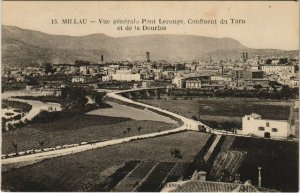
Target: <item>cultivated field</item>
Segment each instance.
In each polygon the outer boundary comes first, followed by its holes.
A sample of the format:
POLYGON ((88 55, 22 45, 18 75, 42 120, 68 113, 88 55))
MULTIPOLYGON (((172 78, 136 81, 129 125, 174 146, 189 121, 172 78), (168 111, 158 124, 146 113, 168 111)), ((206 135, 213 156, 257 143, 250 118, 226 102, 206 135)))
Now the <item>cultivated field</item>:
POLYGON ((59 146, 67 144, 71 144, 94 140, 102 140, 116 138, 120 138, 137 135, 166 130, 175 128, 178 125, 153 121, 141 121, 125 118, 94 115, 82 115, 76 115, 70 118, 66 118, 48 123, 38 123, 30 125, 14 131, 9 131, 5 133, 2 133, 2 154, 15 152, 14 146, 12 145, 15 141, 18 146, 18 151, 21 151, 33 149, 41 149, 39 141, 44 141, 42 148, 59 146), (127 128, 131 128, 131 132, 128 132, 127 128), (140 132, 136 129, 141 126, 140 132))
POLYGON ((298 143, 296 142, 279 141, 273 140, 252 138, 236 137, 233 143, 231 149, 233 150, 244 151, 248 152, 238 171, 241 176, 241 180, 246 180, 251 179, 253 184, 257 185, 258 177, 258 167, 261 167, 262 182, 262 186, 267 188, 271 188, 282 191, 286 192, 293 191, 298 191, 298 180, 299 178, 298 173, 299 165, 298 167, 299 160, 298 155, 298 143))
POLYGON ((245 156, 245 152, 237 151, 226 151, 228 152, 223 152, 219 153, 214 163, 209 175, 212 177, 214 181, 224 181, 229 180, 224 176, 222 176, 222 172, 224 171, 228 172, 231 176, 234 176, 236 173, 245 156))
POLYGON ((257 99, 228 98, 223 99, 219 98, 200 98, 202 99, 190 100, 179 99, 175 100, 139 100, 145 103, 163 108, 190 118, 196 118, 210 125, 213 120, 218 123, 227 122, 233 122, 241 126, 241 118, 246 114, 256 113, 261 115, 263 119, 287 120, 289 115, 289 109, 293 102, 277 101, 264 101, 257 99))
MULTIPOLYGON (((99 185, 103 184, 103 180, 107 180, 102 176, 110 176, 115 173, 117 169, 123 166, 126 162, 134 160, 146 160, 150 162, 175 162, 182 163, 191 162, 204 145, 210 134, 195 132, 185 132, 176 134, 126 143, 102 148, 43 161, 36 164, 8 171, 2 172, 2 186, 3 190, 20 191, 89 191, 91 190, 96 191, 100 189, 99 185), (180 150, 183 157, 180 159, 171 156, 170 151, 172 147, 176 147, 180 150)), ((135 167, 134 164, 127 171, 119 173, 119 182, 130 171, 135 167)))
MULTIPOLYGON (((117 182, 115 187, 111 189, 103 189, 106 191, 131 192, 129 191, 146 192, 157 192, 161 190, 167 182, 170 182, 169 179, 176 181, 183 176, 187 169, 190 163, 186 163, 182 162, 181 163, 173 162, 162 162, 144 161, 139 163, 130 171, 128 173, 124 178, 117 182)), ((111 176, 118 174, 120 172, 118 171, 111 176)))
POLYGON ((224 141, 222 143, 218 155, 214 161, 212 169, 211 169, 208 177, 212 180, 233 181, 234 175, 236 173, 240 174, 240 179, 243 183, 247 180, 251 180, 253 185, 258 185, 258 167, 261 167, 262 187, 273 189, 286 192, 294 191, 298 191, 298 143, 296 142, 271 140, 268 139, 258 138, 238 137, 226 136, 224 141), (226 172, 224 176, 222 178, 222 172, 226 172), (230 174, 232 178, 228 178, 228 174, 230 174))

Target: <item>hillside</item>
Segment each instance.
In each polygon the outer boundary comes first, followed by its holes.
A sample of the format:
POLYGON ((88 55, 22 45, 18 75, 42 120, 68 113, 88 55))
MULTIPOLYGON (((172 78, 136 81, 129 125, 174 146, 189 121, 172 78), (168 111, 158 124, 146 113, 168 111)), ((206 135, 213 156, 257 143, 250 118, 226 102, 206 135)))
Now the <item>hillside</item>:
POLYGON ((237 41, 230 38, 215 38, 190 35, 147 35, 124 37, 114 38, 101 33, 82 36, 52 35, 36 31, 18 28, 18 27, 4 25, 2 28, 2 60, 3 65, 8 65, 25 66, 47 62, 60 63, 66 62, 71 63, 78 59, 87 60, 94 62, 99 62, 102 53, 107 61, 132 60, 144 60, 146 51, 150 51, 152 60, 198 60, 204 57, 210 56, 223 57, 234 57, 238 56, 241 50, 247 50, 251 53, 255 54, 255 50, 247 48, 237 41))

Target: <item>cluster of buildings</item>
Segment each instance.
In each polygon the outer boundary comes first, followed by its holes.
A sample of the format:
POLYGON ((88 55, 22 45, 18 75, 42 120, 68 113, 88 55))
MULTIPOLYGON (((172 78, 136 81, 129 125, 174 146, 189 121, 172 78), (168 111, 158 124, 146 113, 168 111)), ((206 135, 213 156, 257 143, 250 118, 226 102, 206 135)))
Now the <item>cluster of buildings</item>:
POLYGON ((261 85, 262 88, 268 88, 270 82, 275 82, 292 87, 299 87, 298 64, 298 59, 290 59, 286 57, 278 58, 266 58, 262 60, 260 56, 256 56, 252 59, 248 59, 248 52, 241 52, 240 61, 236 62, 232 62, 231 60, 214 62, 213 60, 201 62, 191 65, 186 65, 186 70, 177 71, 172 82, 177 88, 198 89, 206 88, 215 89, 233 88, 240 89, 254 89, 256 85, 261 85))
POLYGON ((48 70, 42 64, 38 67, 6 68, 2 69, 2 83, 19 83, 26 82, 26 78, 31 77, 64 76, 67 81, 76 84, 89 84, 103 82, 111 82, 115 81, 124 82, 140 82, 146 80, 159 81, 171 83, 177 88, 198 89, 206 88, 211 89, 237 88, 240 89, 253 89, 255 85, 261 85, 263 88, 268 86, 271 81, 292 87, 298 87, 299 80, 298 75, 298 59, 291 59, 286 57, 276 58, 277 57, 263 59, 259 56, 250 59, 247 52, 241 52, 239 61, 229 59, 216 61, 211 58, 200 61, 186 62, 150 61, 150 52, 146 52, 145 57, 145 61, 137 61, 131 62, 127 61, 119 62, 104 62, 103 54, 100 63, 95 64, 85 61, 77 61, 73 64, 52 64, 48 70))

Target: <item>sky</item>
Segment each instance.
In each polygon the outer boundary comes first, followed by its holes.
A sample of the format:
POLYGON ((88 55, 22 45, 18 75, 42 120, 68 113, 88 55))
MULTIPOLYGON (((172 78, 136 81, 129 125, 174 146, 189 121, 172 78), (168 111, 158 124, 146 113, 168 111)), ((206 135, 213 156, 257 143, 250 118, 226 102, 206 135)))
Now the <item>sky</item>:
POLYGON ((2 24, 17 26, 22 28, 40 31, 51 34, 70 35, 78 36, 96 33, 103 33, 112 37, 132 36, 146 34, 187 34, 204 36, 221 38, 222 37, 229 37, 237 40, 247 47, 254 48, 268 48, 290 50, 299 49, 299 2, 291 1, 286 2, 282 1, 273 1, 269 2, 263 1, 230 2, 212 1, 201 2, 189 1, 182 2, 178 1, 171 2, 165 1, 146 2, 138 1, 123 1, 118 2, 114 1, 88 1, 84 2, 80 1, 71 2, 67 1, 48 1, 44 2, 36 1, 2 1, 2 24), (89 20, 107 19, 111 20, 116 19, 164 19, 168 20, 175 19, 184 19, 185 25, 167 25, 167 30, 163 31, 144 31, 140 30, 122 31, 116 30, 117 26, 111 24, 103 25, 96 23, 83 25, 67 24, 51 24, 52 19, 56 19, 60 22, 68 18, 81 19, 85 18, 89 20), (242 19, 246 23, 240 24, 195 25, 187 24, 187 19, 204 19, 211 20, 216 19, 218 21, 222 19, 242 19))

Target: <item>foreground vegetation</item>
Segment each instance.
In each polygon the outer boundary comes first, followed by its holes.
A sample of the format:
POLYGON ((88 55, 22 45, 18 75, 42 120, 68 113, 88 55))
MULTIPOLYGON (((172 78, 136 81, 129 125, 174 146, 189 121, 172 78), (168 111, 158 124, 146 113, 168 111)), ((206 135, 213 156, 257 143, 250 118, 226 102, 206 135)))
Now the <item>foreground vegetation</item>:
POLYGON ((252 184, 258 186, 258 167, 261 167, 262 188, 263 187, 285 192, 298 192, 298 178, 299 180, 298 171, 299 168, 298 163, 298 142, 280 141, 261 138, 236 137, 232 136, 226 136, 214 153, 216 155, 214 160, 210 163, 207 171, 209 172, 208 179, 215 181, 232 182, 237 181, 244 182, 251 179, 252 184))
POLYGON ((297 142, 293 142, 270 140, 264 139, 250 138, 236 137, 231 147, 232 150, 244 151, 248 152, 238 171, 240 174, 242 180, 246 180, 250 179, 254 185, 258 185, 258 167, 261 167, 262 182, 262 186, 268 188, 272 188, 280 191, 287 192, 298 192, 299 166, 299 160, 298 156, 299 146, 297 142))
POLYGON ((22 112, 29 112, 31 110, 32 106, 27 103, 17 101, 3 100, 1 102, 2 107, 1 105, 2 110, 4 108, 13 108, 18 110, 22 112))
POLYGON ((133 160, 144 160, 158 162, 191 162, 204 145, 210 134, 195 132, 184 132, 165 136, 137 141, 106 147, 65 156, 43 161, 34 165, 8 171, 2 172, 2 186, 3 190, 18 191, 96 191, 100 189, 99 184, 102 184, 105 179, 103 176, 109 176, 114 173, 117 169, 121 167, 127 162, 133 160), (172 156, 170 152, 173 147, 177 147, 180 151, 183 157, 179 158, 172 156))

